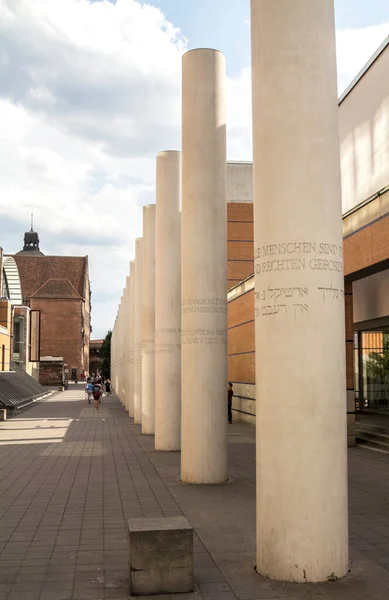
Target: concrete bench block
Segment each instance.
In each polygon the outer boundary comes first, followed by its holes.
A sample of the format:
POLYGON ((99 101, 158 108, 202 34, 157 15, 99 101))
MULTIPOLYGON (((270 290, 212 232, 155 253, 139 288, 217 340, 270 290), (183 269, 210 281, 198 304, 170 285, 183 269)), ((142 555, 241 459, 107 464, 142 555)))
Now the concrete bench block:
POLYGON ((165 594, 184 593, 193 591, 194 585, 193 542, 193 529, 184 517, 163 517, 161 518, 151 518, 129 519, 128 524, 129 550, 129 577, 130 593, 135 596, 165 594))
POLYGON ((5 421, 7 416, 7 410, 5 409, 0 409, 0 421, 5 421))

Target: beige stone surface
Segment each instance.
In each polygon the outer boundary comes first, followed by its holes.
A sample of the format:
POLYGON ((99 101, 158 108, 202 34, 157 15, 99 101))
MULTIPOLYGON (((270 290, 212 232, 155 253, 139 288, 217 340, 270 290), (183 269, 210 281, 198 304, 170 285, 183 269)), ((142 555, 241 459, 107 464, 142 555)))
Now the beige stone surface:
POLYGON ((168 151, 157 154, 156 217, 155 327, 155 446, 157 450, 175 451, 181 449, 181 156, 180 152, 168 151))
POLYGON ((227 202, 249 203, 253 203, 253 166, 252 162, 247 162, 227 161, 227 202))
POLYGON ((131 301, 130 296, 130 279, 131 281, 130 275, 126 277, 125 300, 124 322, 123 326, 124 328, 123 335, 124 349, 123 353, 124 387, 125 393, 124 402, 124 406, 127 412, 129 411, 129 400, 130 378, 130 360, 129 356, 130 352, 129 342, 130 314, 130 305, 131 301))
POLYGON ((130 299, 129 306, 129 325, 128 329, 129 347, 129 375, 128 408, 129 416, 133 418, 134 416, 134 322, 135 300, 135 259, 130 262, 130 282, 129 295, 130 299))
POLYGON ((155 222, 156 206, 155 205, 147 205, 143 207, 143 227, 142 266, 143 271, 142 280, 142 433, 147 434, 155 434, 155 222))
POLYGON ((135 299, 134 316, 135 320, 134 327, 134 423, 141 424, 142 420, 142 247, 143 239, 138 237, 135 241, 135 261, 136 265, 135 272, 135 299))
POLYGON ((227 479, 227 313, 226 290, 227 271, 226 208, 226 134, 225 89, 226 71, 225 56, 214 50, 194 50, 185 54, 183 59, 182 179, 182 392, 181 479, 189 483, 220 483, 227 479))
POLYGON ((251 0, 253 104, 255 235, 257 473, 257 566, 260 573, 274 579, 301 582, 326 581, 331 574, 342 578, 348 571, 347 495, 347 450, 344 293, 338 124, 334 8, 333 0, 251 0))

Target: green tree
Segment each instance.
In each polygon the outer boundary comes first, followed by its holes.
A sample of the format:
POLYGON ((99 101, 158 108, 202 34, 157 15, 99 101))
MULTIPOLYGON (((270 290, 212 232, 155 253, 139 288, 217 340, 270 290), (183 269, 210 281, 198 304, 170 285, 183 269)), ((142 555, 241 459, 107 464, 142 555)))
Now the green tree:
POLYGON ((109 330, 105 337, 100 351, 100 355, 102 359, 101 374, 106 378, 110 379, 111 375, 110 376, 111 362, 111 342, 112 332, 113 331, 109 330))
POLYGON ((370 380, 377 380, 384 381, 385 377, 389 374, 389 335, 385 333, 383 335, 383 346, 381 352, 373 352, 369 353, 367 362, 366 363, 366 371, 367 375, 370 380))

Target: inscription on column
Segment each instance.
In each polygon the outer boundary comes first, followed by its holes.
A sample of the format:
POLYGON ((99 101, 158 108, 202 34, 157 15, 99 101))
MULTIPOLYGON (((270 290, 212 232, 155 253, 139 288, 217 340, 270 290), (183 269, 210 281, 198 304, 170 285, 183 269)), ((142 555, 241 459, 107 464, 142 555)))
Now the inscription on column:
POLYGON ((138 342, 134 344, 134 364, 141 364, 142 360, 142 343, 138 342))
POLYGON ((171 328, 160 328, 155 330, 155 354, 172 354, 181 348, 181 344, 176 342, 177 343, 165 342, 159 342, 159 336, 165 334, 163 338, 166 340, 166 334, 170 334, 176 340, 179 336, 179 340, 181 336, 181 329, 171 328))
POLYGON ((261 287, 260 282, 264 274, 276 272, 295 271, 305 272, 314 271, 319 271, 324 274, 337 273, 343 273, 343 249, 341 245, 330 244, 322 242, 302 241, 298 242, 284 242, 277 244, 269 244, 255 249, 255 271, 256 277, 255 314, 256 318, 275 316, 280 315, 298 319, 309 313, 310 307, 309 300, 319 294, 323 303, 344 297, 344 291, 330 283, 312 290, 308 285, 289 287, 261 287))
MULTIPOLYGON (((227 345, 227 335, 226 328, 211 328, 203 327, 203 328, 184 329, 181 334, 181 345, 227 345)), ((227 316, 227 297, 219 298, 196 298, 183 300, 181 304, 181 315, 189 314, 216 315, 227 316)), ((205 320, 204 325, 208 322, 205 320)))
POLYGON ((196 314, 227 314, 227 303, 226 298, 196 298, 194 299, 187 299, 182 301, 181 306, 181 314, 187 314, 191 313, 196 314))
POLYGON ((181 338, 181 345, 197 344, 216 345, 223 344, 227 344, 227 337, 225 329, 206 329, 199 328, 195 329, 190 329, 182 331, 181 338))
POLYGON ((150 354, 154 354, 155 352, 154 343, 154 339, 150 338, 152 339, 143 339, 142 342, 142 353, 147 355, 150 354))

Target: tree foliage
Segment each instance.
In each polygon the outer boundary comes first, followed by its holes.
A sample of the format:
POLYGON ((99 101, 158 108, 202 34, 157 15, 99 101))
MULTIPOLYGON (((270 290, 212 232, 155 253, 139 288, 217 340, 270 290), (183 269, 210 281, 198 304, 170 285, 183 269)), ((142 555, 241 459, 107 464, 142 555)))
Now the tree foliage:
POLYGON ((101 374, 106 378, 110 379, 111 359, 111 343, 112 331, 109 330, 105 337, 100 351, 100 355, 102 359, 101 374))
POLYGON ((379 352, 372 352, 368 355, 368 359, 366 363, 366 371, 367 377, 371 380, 379 380, 383 381, 389 373, 389 338, 388 334, 384 333, 383 338, 383 349, 379 352))

